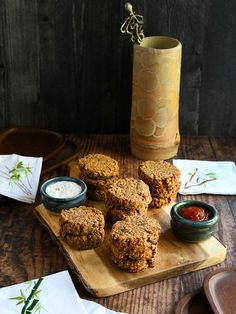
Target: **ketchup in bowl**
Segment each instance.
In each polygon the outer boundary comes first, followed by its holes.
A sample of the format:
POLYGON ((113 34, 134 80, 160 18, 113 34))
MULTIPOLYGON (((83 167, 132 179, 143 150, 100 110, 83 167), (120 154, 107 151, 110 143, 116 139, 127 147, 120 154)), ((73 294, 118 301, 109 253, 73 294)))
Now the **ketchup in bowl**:
POLYGON ((195 200, 187 200, 183 201, 177 202, 172 206, 170 213, 171 217, 170 225, 173 232, 175 236, 181 240, 194 243, 205 240, 211 237, 218 229, 218 222, 219 216, 218 212, 215 207, 207 203, 201 201, 195 200))
POLYGON ((178 210, 178 214, 182 217, 189 220, 196 221, 204 221, 209 219, 209 212, 204 209, 203 207, 195 206, 188 206, 190 207, 185 207, 181 208, 178 210))

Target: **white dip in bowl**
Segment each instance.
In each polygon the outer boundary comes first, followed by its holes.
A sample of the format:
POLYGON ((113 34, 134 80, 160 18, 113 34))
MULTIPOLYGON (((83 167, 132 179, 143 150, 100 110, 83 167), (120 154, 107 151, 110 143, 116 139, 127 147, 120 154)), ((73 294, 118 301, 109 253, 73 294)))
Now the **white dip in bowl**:
POLYGON ((57 198, 71 198, 76 196, 80 194, 82 190, 81 185, 80 187, 77 183, 69 181, 58 181, 47 186, 46 191, 47 194, 52 197, 57 198))

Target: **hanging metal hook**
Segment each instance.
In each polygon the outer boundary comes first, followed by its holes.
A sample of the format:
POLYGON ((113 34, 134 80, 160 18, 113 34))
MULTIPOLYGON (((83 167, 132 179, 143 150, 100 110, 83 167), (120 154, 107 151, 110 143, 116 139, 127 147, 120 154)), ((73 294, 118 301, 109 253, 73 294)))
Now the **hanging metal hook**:
POLYGON ((137 14, 133 11, 133 7, 132 6, 128 1, 125 5, 125 9, 129 12, 129 16, 127 17, 125 21, 122 25, 120 29, 122 33, 126 33, 131 35, 131 40, 133 43, 140 44, 144 38, 143 26, 144 26, 143 16, 137 14))

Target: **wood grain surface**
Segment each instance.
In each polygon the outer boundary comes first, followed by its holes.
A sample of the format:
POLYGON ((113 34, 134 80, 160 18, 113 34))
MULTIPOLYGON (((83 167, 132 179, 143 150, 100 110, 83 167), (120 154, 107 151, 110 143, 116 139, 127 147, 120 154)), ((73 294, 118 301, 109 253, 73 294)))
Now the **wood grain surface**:
MULTIPOLYGON (((16 0, 0 0, 0 128, 20 126, 33 126, 51 128, 68 132, 101 133, 128 133, 131 107, 132 69, 132 45, 128 36, 120 33, 120 27, 127 16, 124 6, 126 0, 119 1, 103 0, 32 0, 28 1, 16 0)), ((203 1, 195 0, 182 1, 168 0, 132 0, 133 9, 144 16, 144 28, 145 36, 163 35, 176 38, 181 41, 183 49, 180 110, 181 134, 189 135, 236 136, 236 108, 235 104, 236 92, 236 67, 234 59, 236 46, 236 1, 207 0, 203 1)))
MULTIPOLYGON (((219 229, 215 237, 228 249, 225 261, 218 265, 210 267, 148 285, 109 297, 99 298, 93 297, 86 291, 72 271, 63 255, 60 251, 47 230, 38 220, 33 212, 33 208, 41 203, 39 195, 34 205, 28 205, 0 196, 0 286, 6 286, 53 273, 63 270, 68 269, 79 294, 84 298, 95 301, 111 309, 132 314, 172 313, 181 297, 201 287, 205 275, 212 270, 230 266, 236 266, 236 213, 236 196, 212 195, 207 195, 183 196, 179 195, 177 199, 196 199, 205 201, 215 206, 220 214, 219 229)), ((130 154, 129 137, 124 135, 73 135, 67 136, 71 140, 76 141, 80 149, 79 157, 92 152, 98 152, 108 154, 117 159, 122 170, 122 175, 137 176, 137 168, 140 162, 130 154)), ((232 139, 200 137, 184 137, 181 142, 177 158, 208 160, 230 160, 236 162, 236 141, 232 139)), ((42 177, 41 183, 48 178, 68 174, 67 170, 64 166, 42 177)))

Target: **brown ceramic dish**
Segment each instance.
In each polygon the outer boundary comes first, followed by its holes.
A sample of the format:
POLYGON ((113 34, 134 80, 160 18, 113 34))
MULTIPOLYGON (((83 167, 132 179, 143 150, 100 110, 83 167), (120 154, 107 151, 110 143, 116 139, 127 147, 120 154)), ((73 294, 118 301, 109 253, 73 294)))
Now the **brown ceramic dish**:
POLYGON ((57 154, 63 147, 65 143, 64 137, 60 134, 54 131, 44 129, 25 127, 21 127, 17 128, 11 128, 0 132, 0 154, 16 154, 26 156, 39 157, 43 157, 44 161, 48 160, 57 154))
POLYGON ((178 302, 175 312, 175 314, 213 314, 213 313, 204 293, 202 289, 199 289, 194 292, 186 295, 178 302))
POLYGON ((214 271, 208 274, 205 278, 203 284, 204 291, 210 305, 215 314, 231 314, 236 312, 235 300, 236 294, 236 267, 232 268, 227 268, 214 271))

